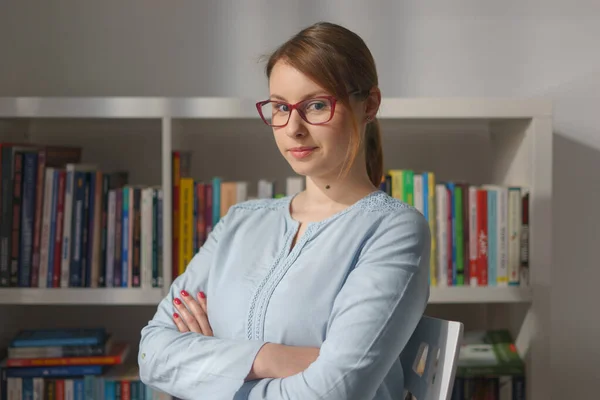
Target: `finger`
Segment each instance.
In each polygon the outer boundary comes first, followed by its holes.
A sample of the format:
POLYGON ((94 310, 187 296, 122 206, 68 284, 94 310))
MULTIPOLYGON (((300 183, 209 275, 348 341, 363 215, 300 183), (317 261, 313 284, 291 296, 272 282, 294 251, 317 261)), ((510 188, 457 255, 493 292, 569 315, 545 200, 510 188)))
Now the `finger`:
POLYGON ((181 317, 178 313, 174 313, 173 315, 173 319, 175 324, 180 332, 189 332, 189 329, 181 317))
POLYGON ((204 311, 207 316, 208 314, 207 307, 207 303, 206 296, 204 292, 200 291, 197 295, 198 302, 204 311))
POLYGON ((189 311, 186 306, 179 298, 175 298, 173 301, 176 308, 179 314, 191 332, 202 333, 201 329, 197 322, 195 317, 189 311))
POLYGON ((198 302, 200 306, 204 312, 206 316, 207 325, 206 328, 202 325, 203 331, 204 331, 206 336, 213 336, 213 332, 209 322, 208 320, 207 301, 206 296, 203 292, 199 292, 197 296, 198 298, 198 302))
POLYGON ((204 310, 196 300, 186 291, 182 290, 181 292, 183 299, 191 313, 195 318, 201 329, 201 333, 207 336, 212 336, 212 330, 208 321, 207 315, 204 310))

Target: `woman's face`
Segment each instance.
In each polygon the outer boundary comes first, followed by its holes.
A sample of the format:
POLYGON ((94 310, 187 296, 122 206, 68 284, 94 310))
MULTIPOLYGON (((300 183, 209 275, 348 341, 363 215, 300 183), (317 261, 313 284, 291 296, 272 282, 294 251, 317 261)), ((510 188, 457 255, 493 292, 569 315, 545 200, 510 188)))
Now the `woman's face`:
MULTIPOLYGON (((330 121, 322 125, 313 125, 302 119, 297 110, 293 110, 289 116, 289 121, 286 126, 273 128, 274 136, 278 147, 281 153, 297 174, 317 178, 335 178, 344 166, 353 129, 352 119, 359 111, 359 106, 353 104, 353 111, 347 109, 338 102, 335 107, 335 112, 330 121)), ((316 121, 330 115, 328 102, 316 97, 330 95, 320 86, 299 71, 284 62, 278 61, 272 70, 269 83, 270 99, 292 104, 309 99, 315 99, 304 103, 303 110, 316 121)), ((274 105, 275 113, 289 114, 288 109, 284 104, 274 105)), ((362 126, 357 119, 358 127, 362 126)))

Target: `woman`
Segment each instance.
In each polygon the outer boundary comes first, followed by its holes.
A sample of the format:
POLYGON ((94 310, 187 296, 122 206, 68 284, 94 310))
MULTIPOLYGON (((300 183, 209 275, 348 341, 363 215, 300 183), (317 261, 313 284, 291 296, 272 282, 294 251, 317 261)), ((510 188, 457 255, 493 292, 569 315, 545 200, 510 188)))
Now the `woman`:
POLYGON ((331 399, 335 400, 400 399, 403 393, 403 373, 398 357, 424 312, 429 295, 428 276, 430 234, 427 222, 418 211, 378 190, 383 168, 380 132, 375 116, 381 100, 374 61, 363 41, 351 31, 331 23, 317 23, 294 36, 271 55, 266 68, 271 99, 256 104, 263 121, 272 127, 277 146, 294 171, 306 177, 306 190, 288 198, 252 200, 235 205, 219 222, 183 274, 173 282, 168 296, 160 303, 156 315, 142 331, 138 361, 142 382, 183 399, 331 399))

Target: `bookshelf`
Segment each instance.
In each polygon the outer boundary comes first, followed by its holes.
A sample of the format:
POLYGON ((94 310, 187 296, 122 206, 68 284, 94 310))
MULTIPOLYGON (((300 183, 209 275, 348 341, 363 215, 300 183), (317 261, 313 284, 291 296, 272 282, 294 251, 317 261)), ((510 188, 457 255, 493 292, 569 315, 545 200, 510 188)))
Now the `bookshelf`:
MULTIPOLYGON (((509 327, 517 339, 517 346, 527 362, 528 374, 528 399, 549 398, 543 383, 549 377, 549 335, 538 333, 550 330, 549 309, 549 292, 551 287, 552 165, 552 105, 543 99, 449 98, 383 98, 379 117, 383 132, 385 168, 407 168, 436 171, 436 180, 461 180, 478 184, 489 183, 528 186, 530 195, 530 284, 524 287, 432 287, 428 312, 435 316, 461 319, 467 327, 509 327)), ((130 182, 162 186, 163 194, 163 264, 171 265, 171 195, 172 175, 171 154, 174 149, 189 149, 193 153, 192 176, 202 180, 218 174, 233 180, 247 180, 252 185, 264 177, 280 182, 293 173, 274 147, 270 130, 257 117, 253 99, 227 98, 173 98, 149 97, 85 98, 0 98, 0 138, 4 141, 22 141, 35 143, 79 145, 83 147, 84 162, 97 163, 102 169, 130 171, 130 182)), ((85 307, 92 306, 106 310, 101 316, 109 327, 120 316, 152 316, 155 306, 166 293, 171 282, 170 274, 165 274, 163 288, 0 288, 0 320, 16 315, 13 308, 26 305, 35 309, 34 313, 41 315, 51 306, 85 307)), ((130 337, 136 338, 141 326, 130 326, 130 337)))

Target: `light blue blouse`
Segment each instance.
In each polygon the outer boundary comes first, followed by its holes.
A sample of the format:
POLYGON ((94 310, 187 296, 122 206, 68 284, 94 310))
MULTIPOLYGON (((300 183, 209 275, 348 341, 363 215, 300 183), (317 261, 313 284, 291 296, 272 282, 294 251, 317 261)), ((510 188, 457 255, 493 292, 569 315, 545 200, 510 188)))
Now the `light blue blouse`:
POLYGON ((300 224, 289 215, 291 198, 250 200, 233 206, 217 224, 204 245, 194 257, 183 274, 175 279, 166 298, 162 300, 154 317, 142 330, 138 359, 141 380, 147 385, 182 399, 247 399, 251 400, 268 399, 395 400, 403 398, 403 371, 398 357, 425 310, 429 295, 429 271, 430 235, 428 223, 419 211, 377 190, 328 219, 308 225, 306 231, 290 251, 291 243, 300 224), (267 342, 320 348, 319 358, 303 372, 283 379, 264 379, 244 382, 260 348, 267 342), (180 333, 172 320, 174 297, 179 297, 182 289, 194 294, 203 289, 207 295, 209 320, 215 337, 208 337, 192 332, 180 333))

